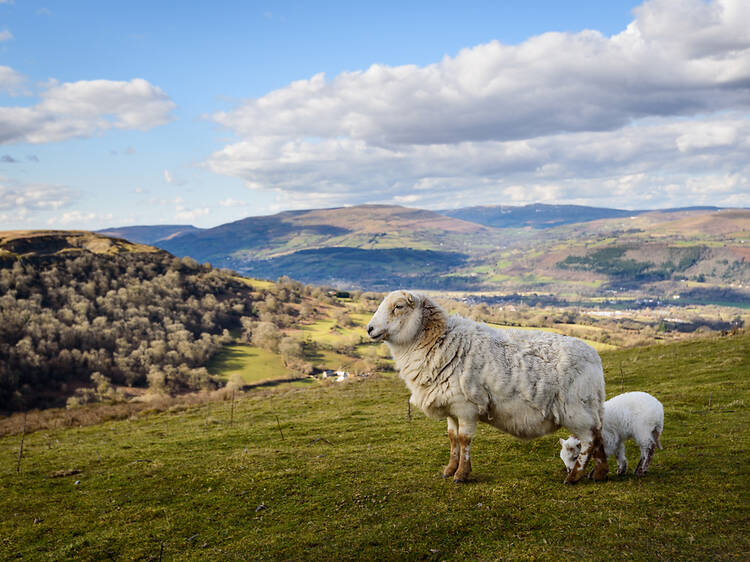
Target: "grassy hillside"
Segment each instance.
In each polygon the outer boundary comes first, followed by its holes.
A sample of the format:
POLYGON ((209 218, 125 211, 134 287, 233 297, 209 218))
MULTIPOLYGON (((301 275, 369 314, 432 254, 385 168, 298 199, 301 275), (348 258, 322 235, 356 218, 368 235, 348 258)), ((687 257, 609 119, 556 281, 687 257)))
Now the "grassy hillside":
MULTIPOLYGON (((519 558, 738 560, 750 557, 749 506, 750 431, 748 427, 750 336, 744 335, 602 353, 609 395, 636 389, 651 392, 665 404, 664 450, 657 452, 650 473, 643 479, 613 476, 607 483, 564 487, 556 435, 524 443, 482 425, 473 446, 474 480, 459 486, 438 477, 448 454, 444 424, 415 413, 407 421, 406 390, 397 378, 382 378, 325 387, 254 391, 235 403, 231 425, 232 403, 141 416, 94 426, 35 432, 26 436, 20 473, 16 473, 19 435, 1 438, 0 489, 0 558, 217 560, 234 559, 422 559, 449 560, 519 558)), ((632 446, 628 456, 635 465, 632 446)))
POLYGON ((200 260, 230 259, 232 266, 240 270, 242 262, 276 257, 298 251, 319 248, 346 247, 370 250, 377 249, 408 248, 422 250, 460 251, 467 245, 490 248, 492 242, 504 238, 500 232, 481 225, 444 216, 430 211, 385 205, 364 205, 353 207, 285 212, 270 216, 251 217, 209 229, 186 233, 158 245, 177 255, 190 255, 200 260))

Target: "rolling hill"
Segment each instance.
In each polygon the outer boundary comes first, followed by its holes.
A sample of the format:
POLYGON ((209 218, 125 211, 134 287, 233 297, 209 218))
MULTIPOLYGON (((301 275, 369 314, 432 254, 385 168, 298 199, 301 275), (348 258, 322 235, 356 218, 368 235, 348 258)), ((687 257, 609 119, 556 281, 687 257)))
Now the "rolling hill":
POLYGON ((138 243, 151 245, 168 240, 176 236, 192 232, 200 231, 200 229, 190 225, 146 225, 144 226, 135 226, 115 228, 109 228, 98 232, 107 236, 122 238, 138 243))
MULTIPOLYGON (((331 284, 338 287, 385 290, 402 287, 512 293, 537 291, 585 297, 627 291, 663 298, 675 293, 725 292, 729 300, 746 299, 745 292, 750 283, 750 210, 704 207, 650 211, 629 211, 565 205, 532 205, 524 207, 476 207, 440 213, 397 206, 365 205, 354 207, 287 212, 269 216, 251 217, 209 229, 170 227, 164 232, 152 227, 135 227, 134 234, 172 253, 258 277, 275 278, 284 274, 303 282, 331 284)), ((127 237, 127 229, 114 229, 127 237)))
POLYGON ((158 246, 178 256, 188 255, 197 260, 258 277, 275 278, 283 274, 307 283, 326 283, 349 287, 386 289, 415 283, 415 279, 430 286, 455 285, 455 281, 445 276, 473 255, 486 253, 503 244, 506 237, 502 231, 423 210, 395 206, 366 205, 356 207, 286 212, 271 216, 251 217, 213 228, 179 234, 169 239, 155 242, 158 246))
POLYGON ((173 392, 209 387, 214 384, 204 365, 231 339, 228 330, 239 328, 242 317, 253 315, 253 301, 262 298, 248 283, 228 273, 201 266, 190 258, 179 259, 160 249, 87 232, 62 231, 0 232, 0 413, 20 409, 64 404, 76 389, 88 387, 94 381, 106 395, 118 385, 143 386, 154 381, 173 392))

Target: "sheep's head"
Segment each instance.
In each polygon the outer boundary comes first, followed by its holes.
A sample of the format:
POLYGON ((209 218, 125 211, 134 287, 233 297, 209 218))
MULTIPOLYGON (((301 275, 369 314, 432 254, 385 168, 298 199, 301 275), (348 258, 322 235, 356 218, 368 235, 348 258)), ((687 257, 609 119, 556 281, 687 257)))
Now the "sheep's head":
POLYGON ((367 329, 369 336, 376 341, 385 341, 392 344, 403 345, 412 342, 419 334, 423 327, 423 306, 426 299, 420 295, 405 291, 394 291, 386 296, 368 324, 367 329))
POLYGON ((559 441, 561 446, 560 457, 565 464, 568 472, 572 470, 579 455, 581 450, 581 444, 579 439, 575 436, 571 436, 566 440, 560 438, 559 441))

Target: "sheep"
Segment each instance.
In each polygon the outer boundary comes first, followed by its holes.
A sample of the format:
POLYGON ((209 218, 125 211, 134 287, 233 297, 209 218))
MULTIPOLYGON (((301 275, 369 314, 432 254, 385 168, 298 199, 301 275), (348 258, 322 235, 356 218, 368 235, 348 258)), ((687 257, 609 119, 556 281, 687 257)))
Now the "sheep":
POLYGON ((428 296, 406 291, 394 291, 386 296, 368 324, 367 331, 372 340, 388 344, 400 376, 411 393, 410 402, 422 409, 427 416, 447 420, 450 453, 449 462, 443 471, 443 478, 453 477, 454 482, 466 482, 471 472, 470 447, 479 420, 521 439, 531 439, 551 433, 564 426, 581 439, 582 449, 565 480, 565 484, 574 484, 580 480, 591 457, 595 459, 594 480, 605 480, 609 469, 602 444, 601 429, 605 394, 603 373, 599 356, 593 348, 578 339, 536 330, 495 329, 459 316, 450 316, 428 296))
MULTIPOLYGON (((604 403, 604 413, 602 431, 604 450, 607 457, 616 455, 618 464, 617 476, 625 475, 628 466, 625 454, 625 442, 629 439, 634 439, 640 450, 640 459, 635 471, 635 476, 643 476, 647 472, 656 448, 662 449, 660 438, 664 423, 664 414, 661 402, 646 392, 629 392, 614 397, 604 403)), ((560 439, 561 450, 560 455, 568 470, 572 470, 580 450, 580 441, 575 435, 566 440, 560 439)))

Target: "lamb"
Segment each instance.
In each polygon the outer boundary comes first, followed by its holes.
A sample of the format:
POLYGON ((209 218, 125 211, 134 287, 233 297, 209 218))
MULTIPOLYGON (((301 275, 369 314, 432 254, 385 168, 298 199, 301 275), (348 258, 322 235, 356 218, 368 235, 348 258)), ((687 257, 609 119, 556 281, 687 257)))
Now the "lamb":
MULTIPOLYGON (((602 431, 604 450, 607 457, 616 455, 618 464, 617 476, 625 475, 628 466, 625 454, 625 442, 629 439, 635 440, 640 450, 640 459, 635 471, 635 476, 643 476, 648 470, 656 447, 662 449, 660 438, 664 423, 663 405, 654 397, 646 392, 628 392, 612 398, 604 403, 604 413, 602 431)), ((568 470, 572 470, 580 451, 581 443, 577 437, 571 436, 566 440, 560 439, 561 450, 560 455, 568 470)))
POLYGON ((595 461, 594 480, 606 480, 608 466, 602 443, 601 431, 605 393, 603 373, 599 356, 593 348, 578 339, 540 331, 495 329, 459 316, 450 316, 427 296, 406 291, 394 291, 385 297, 367 326, 371 340, 387 342, 400 375, 411 393, 410 401, 430 417, 447 420, 450 453, 449 462, 443 471, 443 477, 453 477, 453 482, 466 482, 471 472, 470 448, 479 420, 519 438, 529 439, 549 434, 564 426, 581 439, 582 447, 564 483, 573 485, 582 478, 587 463, 592 456, 595 461))

